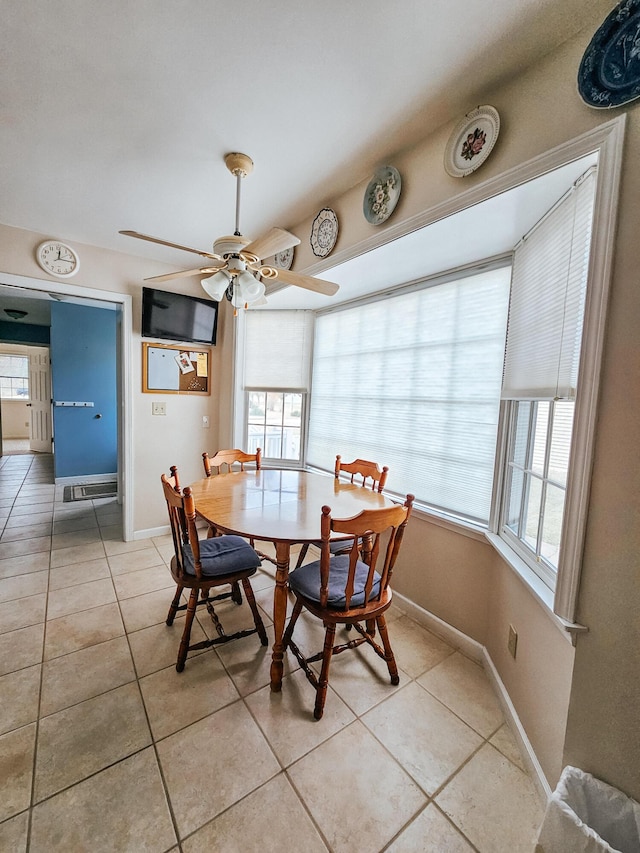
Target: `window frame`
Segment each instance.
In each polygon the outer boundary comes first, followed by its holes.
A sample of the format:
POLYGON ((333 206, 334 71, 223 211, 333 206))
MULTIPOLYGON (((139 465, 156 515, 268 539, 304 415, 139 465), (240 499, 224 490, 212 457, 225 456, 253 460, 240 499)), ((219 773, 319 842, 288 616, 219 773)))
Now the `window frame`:
POLYGON ((555 590, 550 589, 500 534, 500 522, 505 481, 508 447, 510 403, 506 400, 501 403, 492 507, 487 539, 516 572, 575 642, 575 634, 587 628, 576 623, 578 597, 592 473, 607 307, 610 285, 624 135, 625 117, 620 116, 561 148, 564 158, 556 160, 558 165, 593 151, 598 151, 598 171, 593 212, 592 231, 579 367, 561 538, 561 547, 555 590))

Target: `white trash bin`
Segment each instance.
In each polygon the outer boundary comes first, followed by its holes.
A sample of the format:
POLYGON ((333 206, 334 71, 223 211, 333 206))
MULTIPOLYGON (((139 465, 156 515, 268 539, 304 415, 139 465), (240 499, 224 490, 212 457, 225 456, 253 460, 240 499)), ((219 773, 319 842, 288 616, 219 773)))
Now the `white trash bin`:
POLYGON ((567 766, 563 771, 557 786, 548 803, 544 819, 539 832, 537 853, 640 853, 640 804, 610 785, 575 767, 567 766))

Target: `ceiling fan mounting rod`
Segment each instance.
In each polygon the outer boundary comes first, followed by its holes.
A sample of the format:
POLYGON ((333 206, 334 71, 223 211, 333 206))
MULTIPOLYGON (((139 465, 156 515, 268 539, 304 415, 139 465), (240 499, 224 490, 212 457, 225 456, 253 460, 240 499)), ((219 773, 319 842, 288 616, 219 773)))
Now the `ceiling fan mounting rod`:
POLYGON ((241 182, 242 178, 250 174, 253 169, 254 164, 250 157, 245 154, 237 152, 232 152, 225 155, 225 164, 230 172, 236 177, 236 201, 235 236, 242 236, 239 227, 240 205, 241 182))

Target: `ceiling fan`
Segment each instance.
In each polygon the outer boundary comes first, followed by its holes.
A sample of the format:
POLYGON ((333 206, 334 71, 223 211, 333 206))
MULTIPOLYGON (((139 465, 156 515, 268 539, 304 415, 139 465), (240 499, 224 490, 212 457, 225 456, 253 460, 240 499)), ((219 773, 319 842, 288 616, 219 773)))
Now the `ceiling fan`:
POLYGON ((198 275, 206 277, 201 280, 202 287, 213 300, 220 301, 226 297, 235 307, 265 304, 265 285, 262 280, 296 286, 329 296, 333 295, 340 289, 337 284, 310 276, 263 264, 262 258, 274 256, 300 243, 299 238, 284 229, 275 227, 262 237, 252 241, 242 235, 239 228, 241 180, 253 171, 253 161, 245 154, 234 152, 226 155, 224 159, 228 170, 236 177, 236 213, 234 234, 220 237, 213 243, 213 252, 202 251, 129 230, 118 232, 124 235, 193 253, 207 259, 208 263, 200 267, 147 278, 146 281, 161 281, 198 275))

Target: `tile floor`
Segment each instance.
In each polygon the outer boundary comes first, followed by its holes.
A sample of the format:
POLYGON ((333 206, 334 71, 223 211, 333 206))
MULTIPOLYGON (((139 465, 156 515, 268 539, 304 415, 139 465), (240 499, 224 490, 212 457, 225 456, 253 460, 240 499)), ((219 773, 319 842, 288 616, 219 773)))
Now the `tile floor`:
MULTIPOLYGON (((123 543, 117 504, 113 501, 62 503, 61 488, 53 486, 50 456, 12 455, 0 460, 0 851, 118 851, 281 851, 373 853, 407 851, 509 853, 532 850, 543 810, 482 669, 394 607, 390 614, 390 634, 402 675, 397 688, 387 682, 385 664, 368 650, 347 652, 334 659, 324 719, 312 719, 313 692, 300 669, 288 662, 281 694, 272 694, 268 686, 270 654, 253 636, 191 656, 182 675, 174 670, 181 620, 169 629, 164 623, 172 591, 169 537, 123 543)), ((267 625, 271 625, 272 574, 260 570, 253 585, 267 625)), ((218 610, 228 629, 247 622, 248 609, 225 602, 218 610)), ((321 648, 321 629, 308 617, 303 617, 303 647, 321 648)), ((194 625, 194 635, 212 634, 208 617, 194 625)))

